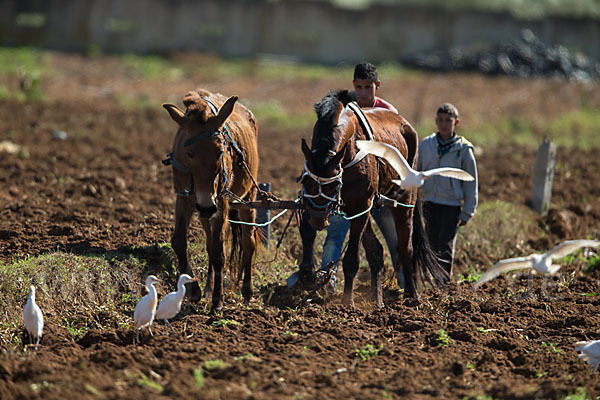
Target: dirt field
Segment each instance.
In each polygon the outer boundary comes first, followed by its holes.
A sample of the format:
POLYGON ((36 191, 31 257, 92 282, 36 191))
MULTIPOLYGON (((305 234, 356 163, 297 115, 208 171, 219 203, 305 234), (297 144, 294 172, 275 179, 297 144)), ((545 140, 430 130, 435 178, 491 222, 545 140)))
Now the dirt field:
MULTIPOLYGON (((600 394, 600 382, 590 366, 578 360, 573 346, 576 341, 600 339, 599 300, 599 270, 584 275, 581 260, 562 268, 559 278, 498 278, 476 293, 455 274, 452 285, 441 291, 426 290, 420 303, 405 301, 392 289, 386 292, 386 308, 374 311, 368 302, 360 301, 356 309, 344 309, 338 297, 326 298, 301 294, 302 304, 282 288, 285 279, 257 289, 257 298, 248 306, 228 301, 222 316, 212 317, 200 309, 172 322, 180 334, 167 337, 159 326, 157 335, 134 347, 132 330, 91 331, 75 342, 64 327, 48 322, 39 352, 3 349, 0 359, 0 398, 151 398, 184 397, 213 399, 412 398, 477 398, 562 398, 582 386, 590 398, 600 394)), ((62 77, 44 81, 44 93, 52 100, 40 104, 0 100, 0 137, 25 147, 28 157, 0 153, 0 257, 5 263, 19 257, 57 251, 87 254, 169 241, 173 226, 174 197, 169 169, 160 163, 170 149, 175 127, 159 102, 176 100, 198 85, 244 99, 277 98, 286 109, 309 108, 329 89, 344 86, 344 81, 280 82, 230 80, 205 82, 198 76, 173 82, 150 82, 130 77, 109 59, 91 62, 74 55, 51 54, 52 61, 62 77), (150 93, 160 101, 151 109, 122 109, 115 100, 121 94, 150 93), (52 131, 66 131, 66 141, 52 137, 52 131)), ((552 81, 519 81, 464 75, 429 75, 405 81, 392 81, 386 89, 390 99, 410 121, 435 108, 444 94, 461 107, 464 121, 486 118, 493 121, 497 114, 511 112, 540 120, 553 111, 575 108, 581 91, 589 91, 594 106, 598 90, 552 81)), ((495 254, 486 253, 475 243, 460 243, 456 272, 465 272, 469 265, 484 269, 500 257, 513 256, 529 250, 545 250, 564 239, 600 237, 600 187, 598 183, 599 160, 596 149, 573 151, 559 149, 551 213, 536 219, 536 227, 515 250, 511 236, 495 244, 495 254)), ((477 152, 481 202, 497 200, 521 206, 529 199, 535 150, 510 146, 499 149, 485 148, 477 152)), ((310 137, 310 131, 277 131, 260 123, 260 180, 271 182, 275 193, 287 199, 297 191, 295 180, 302 166, 300 137, 310 137)), ((284 240, 281 256, 293 262, 300 250, 296 225, 284 240)), ((191 239, 203 235, 196 220, 191 230, 191 239)), ((273 236, 279 235, 285 219, 274 224, 273 236)), ((193 265, 199 274, 207 265, 193 265)))

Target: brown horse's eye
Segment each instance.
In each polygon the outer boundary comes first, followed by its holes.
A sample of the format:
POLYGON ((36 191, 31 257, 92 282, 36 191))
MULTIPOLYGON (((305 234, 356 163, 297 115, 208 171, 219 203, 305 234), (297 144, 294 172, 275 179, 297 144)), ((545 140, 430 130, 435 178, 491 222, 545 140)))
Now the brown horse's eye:
POLYGON ((193 158, 194 156, 193 152, 189 151, 187 153, 186 151, 186 155, 190 158, 193 158))

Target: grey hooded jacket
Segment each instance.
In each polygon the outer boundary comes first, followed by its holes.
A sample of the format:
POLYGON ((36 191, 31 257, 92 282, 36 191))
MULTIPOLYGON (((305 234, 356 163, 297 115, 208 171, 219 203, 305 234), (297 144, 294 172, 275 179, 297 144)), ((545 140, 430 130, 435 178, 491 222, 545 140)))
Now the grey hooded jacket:
POLYGON ((457 206, 462 206, 462 210, 459 216, 461 220, 467 221, 474 215, 478 202, 478 182, 476 162, 473 151, 473 145, 463 137, 459 136, 446 153, 440 156, 438 154, 438 146, 437 133, 433 133, 424 139, 419 146, 417 169, 421 171, 442 167, 451 167, 463 169, 472 175, 476 180, 468 182, 440 176, 434 176, 426 180, 422 188, 425 201, 446 205, 457 206))

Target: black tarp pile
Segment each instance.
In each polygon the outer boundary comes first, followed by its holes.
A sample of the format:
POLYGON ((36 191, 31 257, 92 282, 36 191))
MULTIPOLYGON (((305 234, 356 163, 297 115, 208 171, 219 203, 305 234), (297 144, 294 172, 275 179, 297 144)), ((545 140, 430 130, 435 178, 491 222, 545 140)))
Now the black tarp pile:
POLYGON ((526 78, 535 76, 556 77, 563 79, 591 82, 600 78, 600 62, 593 60, 580 53, 571 54, 567 48, 563 46, 550 47, 541 42, 531 30, 523 30, 520 40, 506 43, 501 43, 484 50, 473 50, 466 47, 454 47, 447 51, 439 51, 432 53, 420 53, 404 61, 405 64, 419 68, 442 71, 477 71, 488 74, 497 75, 508 75, 526 78))

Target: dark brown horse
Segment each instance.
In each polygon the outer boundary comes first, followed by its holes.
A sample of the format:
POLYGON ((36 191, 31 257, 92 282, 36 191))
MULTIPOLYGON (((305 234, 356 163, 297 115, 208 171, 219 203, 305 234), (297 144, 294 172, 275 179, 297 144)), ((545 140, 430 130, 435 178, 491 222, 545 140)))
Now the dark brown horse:
MULTIPOLYGON (((354 92, 340 91, 330 93, 314 106, 318 118, 314 126, 311 148, 302 139, 302 149, 305 156, 305 169, 302 180, 306 209, 301 222, 300 229, 303 245, 303 257, 300 265, 299 280, 307 284, 314 280, 313 249, 316 231, 328 227, 328 217, 339 208, 351 221, 347 249, 343 259, 344 285, 343 304, 353 305, 353 282, 359 266, 358 244, 362 241, 371 271, 371 282, 372 296, 378 308, 383 306, 382 284, 383 248, 375 236, 368 213, 378 193, 392 198, 408 206, 399 206, 392 209, 398 237, 398 264, 396 270, 402 267, 405 279, 405 296, 418 298, 418 284, 425 280, 442 285, 449 279, 447 272, 440 266, 428 244, 417 205, 417 191, 403 191, 391 181, 399 176, 387 163, 378 161, 372 154, 361 159, 355 141, 368 139, 357 116, 347 104, 357 100, 354 92)), ((384 109, 365 109, 364 114, 371 126, 375 140, 387 143, 397 148, 412 166, 416 166, 418 134, 403 117, 384 109)))
MULTIPOLYGON (((259 161, 257 146, 258 128, 253 114, 244 106, 236 103, 238 96, 228 98, 199 89, 187 94, 183 100, 185 111, 172 104, 162 104, 179 127, 168 162, 173 166, 173 180, 176 193, 175 227, 171 242, 178 259, 180 272, 193 275, 187 257, 187 232, 194 210, 199 211, 201 222, 206 234, 206 243, 209 260, 205 297, 212 297, 212 311, 221 309, 223 304, 223 272, 225 261, 224 241, 226 241, 230 198, 254 201, 257 190, 254 178, 257 174, 259 161)), ((244 273, 242 293, 245 300, 249 301, 253 294, 252 279, 252 267, 256 251, 255 228, 251 225, 242 225, 234 230, 234 245, 239 245, 239 235, 241 235, 241 267, 244 273)), ((239 212, 239 220, 254 224, 256 212, 250 208, 239 212)), ((201 296, 198 284, 194 283, 191 289, 191 300, 199 300, 201 296)))

